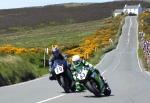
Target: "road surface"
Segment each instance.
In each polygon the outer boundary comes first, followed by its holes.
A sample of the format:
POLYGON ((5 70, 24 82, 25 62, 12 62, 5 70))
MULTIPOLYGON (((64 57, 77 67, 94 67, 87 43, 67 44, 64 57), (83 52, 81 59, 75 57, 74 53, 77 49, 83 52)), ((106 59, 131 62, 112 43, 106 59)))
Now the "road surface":
POLYGON ((125 23, 123 27, 122 34, 119 40, 119 43, 116 49, 106 54, 102 60, 97 66, 97 67, 108 81, 109 84, 112 90, 112 95, 107 97, 94 97, 94 95, 88 91, 83 92, 79 93, 72 93, 68 94, 64 93, 62 88, 60 87, 56 81, 49 81, 48 79, 48 75, 38 79, 24 83, 19 84, 10 86, 1 87, 0 90, 0 103, 150 103, 150 75, 149 73, 144 71, 141 66, 137 55, 138 43, 137 37, 138 33, 138 28, 137 17, 135 16, 129 17, 129 16, 125 18, 125 23))

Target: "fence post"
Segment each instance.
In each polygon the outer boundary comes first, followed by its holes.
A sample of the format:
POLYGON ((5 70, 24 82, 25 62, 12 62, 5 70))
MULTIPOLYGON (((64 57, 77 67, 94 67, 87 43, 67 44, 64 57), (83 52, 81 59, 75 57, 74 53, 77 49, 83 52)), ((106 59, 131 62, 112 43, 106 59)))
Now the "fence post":
POLYGON ((95 52, 97 52, 97 47, 95 47, 95 52))
POLYGON ((44 53, 44 58, 43 56, 44 62, 44 69, 45 67, 45 50, 44 53))
POLYGON ((86 59, 90 58, 89 57, 89 54, 87 52, 86 54, 86 59))
POLYGON ((109 42, 112 47, 114 44, 112 39, 110 37, 109 42))

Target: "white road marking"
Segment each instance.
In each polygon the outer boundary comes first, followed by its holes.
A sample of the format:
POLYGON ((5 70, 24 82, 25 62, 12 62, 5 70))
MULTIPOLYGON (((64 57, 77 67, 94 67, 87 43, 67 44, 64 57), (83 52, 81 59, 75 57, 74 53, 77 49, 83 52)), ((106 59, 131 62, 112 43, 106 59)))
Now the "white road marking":
POLYGON ((44 100, 39 102, 35 102, 38 103, 44 103, 58 98, 65 96, 67 94, 63 94, 50 98, 44 100))
POLYGON ((150 72, 146 71, 145 72, 150 76, 150 72))
MULTIPOLYGON (((119 53, 119 57, 117 65, 112 69, 112 72, 114 72, 120 64, 121 60, 120 61, 121 53, 119 53)), ((108 70, 104 70, 101 74, 103 76, 107 71, 108 73, 108 70)))
POLYGON ((141 66, 139 58, 137 53, 138 64, 141 71, 142 73, 143 71, 143 70, 141 66))
POLYGON ((130 34, 132 23, 131 16, 130 18, 130 22, 128 34, 128 40, 127 44, 129 44, 130 38, 130 34))
POLYGON ((114 72, 120 64, 121 60, 120 61, 121 53, 119 53, 119 57, 117 65, 113 68, 112 72, 114 72))
POLYGON ((138 47, 139 43, 137 43, 137 55, 138 65, 142 73, 143 71, 143 70, 141 66, 138 54, 139 45, 138 47))

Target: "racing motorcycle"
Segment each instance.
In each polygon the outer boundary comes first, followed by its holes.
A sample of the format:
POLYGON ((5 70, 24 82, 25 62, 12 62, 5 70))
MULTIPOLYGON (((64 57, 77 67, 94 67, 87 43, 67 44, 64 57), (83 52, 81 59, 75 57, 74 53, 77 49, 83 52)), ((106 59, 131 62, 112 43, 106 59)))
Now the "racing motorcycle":
POLYGON ((64 65, 64 61, 60 60, 55 60, 53 66, 54 71, 54 75, 60 86, 63 88, 66 93, 75 92, 76 89, 74 83, 73 77, 71 71, 68 67, 67 68, 65 63, 64 65))
POLYGON ((91 92, 97 97, 99 97, 103 95, 108 96, 111 94, 111 90, 106 80, 104 80, 102 76, 100 74, 98 70, 94 69, 93 70, 88 67, 82 67, 79 69, 78 70, 76 74, 76 76, 79 82, 81 83, 91 92))

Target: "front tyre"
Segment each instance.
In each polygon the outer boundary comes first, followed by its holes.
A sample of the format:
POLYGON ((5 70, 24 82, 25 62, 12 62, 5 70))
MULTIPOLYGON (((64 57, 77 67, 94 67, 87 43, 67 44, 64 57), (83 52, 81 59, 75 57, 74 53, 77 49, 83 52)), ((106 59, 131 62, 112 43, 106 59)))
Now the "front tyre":
POLYGON ((70 93, 69 83, 68 79, 62 76, 60 76, 60 81, 59 79, 60 83, 58 83, 62 86, 60 87, 64 87, 63 88, 66 93, 70 93))
POLYGON ((100 89, 99 91, 98 86, 95 81, 91 80, 92 81, 87 81, 85 85, 88 90, 93 93, 96 97, 100 97, 101 96, 100 89))

